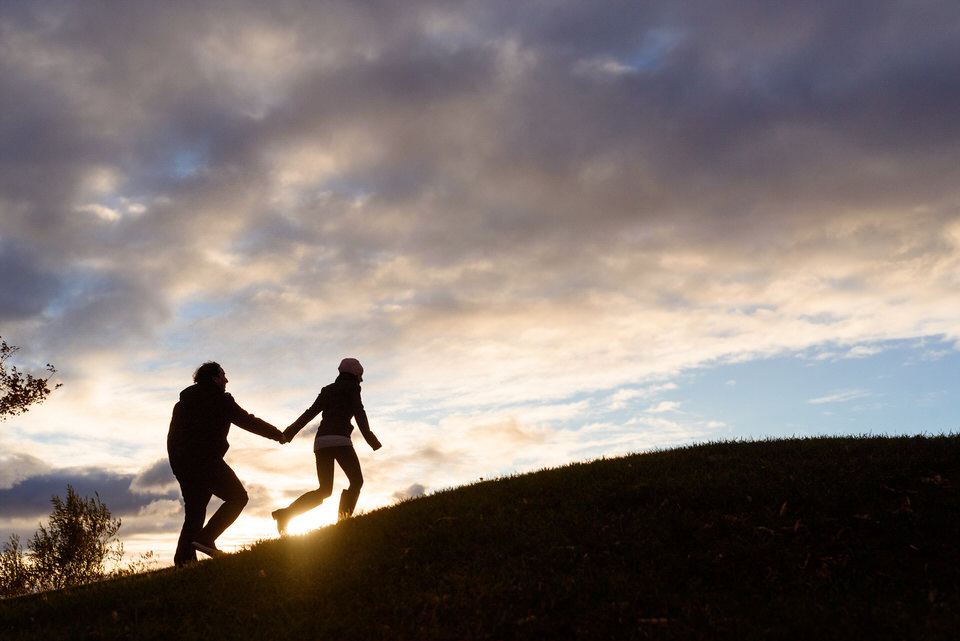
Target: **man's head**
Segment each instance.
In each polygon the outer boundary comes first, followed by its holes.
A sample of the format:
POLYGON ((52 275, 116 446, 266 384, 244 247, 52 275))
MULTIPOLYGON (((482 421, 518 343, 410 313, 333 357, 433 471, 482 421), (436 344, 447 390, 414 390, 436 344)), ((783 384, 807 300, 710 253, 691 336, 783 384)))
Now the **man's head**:
POLYGON ((223 369, 218 363, 210 361, 203 364, 195 371, 193 379, 195 383, 202 384, 211 384, 225 390, 225 386, 228 381, 223 369))

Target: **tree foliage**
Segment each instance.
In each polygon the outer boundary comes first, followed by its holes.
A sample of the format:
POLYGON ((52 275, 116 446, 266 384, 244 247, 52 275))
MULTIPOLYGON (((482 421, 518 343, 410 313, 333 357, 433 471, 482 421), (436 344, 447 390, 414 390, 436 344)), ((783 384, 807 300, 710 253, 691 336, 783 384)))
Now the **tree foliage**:
POLYGON ((30 547, 35 568, 42 578, 41 589, 56 589, 96 581, 104 576, 106 562, 110 557, 119 561, 122 554, 122 545, 115 539, 121 524, 121 519, 112 519, 110 511, 101 501, 98 493, 92 498, 80 498, 69 484, 66 502, 56 495, 51 498, 54 507, 48 528, 42 525, 31 540, 30 547))
POLYGON ((101 501, 98 493, 92 498, 78 496, 72 486, 68 485, 66 501, 55 495, 51 500, 53 507, 48 526, 41 525, 29 542, 29 550, 24 553, 18 536, 12 535, 0 554, 0 596, 8 597, 52 589, 59 589, 100 580, 108 574, 107 565, 110 560, 119 563, 123 555, 123 544, 116 538, 122 520, 112 518, 109 510, 101 501))
MULTIPOLYGON (((56 369, 48 363, 45 370, 50 374, 46 377, 37 377, 22 372, 15 366, 7 368, 6 362, 20 348, 10 345, 0 337, 0 421, 4 420, 9 415, 17 415, 25 413, 31 405, 42 403, 52 391, 49 386, 51 376, 56 373, 56 369)), ((53 389, 58 389, 61 385, 57 384, 53 389)))
POLYGON ((19 536, 13 534, 0 552, 0 597, 9 597, 27 594, 33 591, 33 583, 31 569, 25 558, 20 542, 19 536))

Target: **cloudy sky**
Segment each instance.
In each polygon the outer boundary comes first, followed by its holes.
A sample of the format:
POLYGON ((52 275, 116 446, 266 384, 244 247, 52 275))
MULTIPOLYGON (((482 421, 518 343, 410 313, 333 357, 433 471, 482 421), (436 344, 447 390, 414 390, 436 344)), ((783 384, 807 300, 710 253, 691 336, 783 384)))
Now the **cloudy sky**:
MULTIPOLYGON (((345 355, 358 357, 366 367, 363 395, 373 429, 385 446, 375 454, 356 437, 366 480, 359 510, 484 478, 606 456, 722 439, 831 435, 956 432, 960 417, 955 385, 960 358, 960 13, 954 0, 804 2, 531 0, 342 2, 3 2, 0 10, 0 336, 21 348, 14 365, 38 373, 51 361, 63 386, 43 405, 0 423, 0 535, 32 533, 69 482, 81 493, 98 493, 124 524, 119 532, 129 552, 152 550, 168 565, 183 512, 164 449, 171 408, 198 364, 211 358, 224 364, 234 396, 245 409, 283 428, 310 404, 345 355)), ((245 513, 220 541, 226 549, 275 534, 269 512, 316 485, 309 430, 285 447, 233 428, 228 458, 252 496, 245 513)), ((292 523, 299 532, 332 521, 335 505, 326 505, 292 523)))

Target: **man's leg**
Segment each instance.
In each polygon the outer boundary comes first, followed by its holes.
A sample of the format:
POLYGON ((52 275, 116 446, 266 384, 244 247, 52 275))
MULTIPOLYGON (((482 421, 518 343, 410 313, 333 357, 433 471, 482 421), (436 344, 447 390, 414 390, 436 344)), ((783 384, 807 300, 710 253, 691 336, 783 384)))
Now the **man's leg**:
POLYGON ((194 540, 215 547, 216 539, 234 522, 248 502, 248 496, 242 484, 233 471, 222 459, 210 472, 210 485, 211 493, 224 501, 224 502, 198 534, 194 540))
POLYGON ((203 527, 207 508, 211 495, 209 484, 200 476, 193 477, 181 476, 178 480, 184 500, 185 516, 173 562, 178 567, 197 560, 196 552, 192 545, 203 527))

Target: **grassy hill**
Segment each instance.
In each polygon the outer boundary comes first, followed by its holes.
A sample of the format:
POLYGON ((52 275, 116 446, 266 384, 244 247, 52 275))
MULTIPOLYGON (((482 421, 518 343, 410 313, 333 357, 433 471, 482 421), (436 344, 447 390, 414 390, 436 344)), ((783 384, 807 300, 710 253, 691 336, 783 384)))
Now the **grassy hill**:
POLYGON ((955 639, 960 629, 960 436, 901 438, 835 438, 710 444, 575 465, 453 489, 379 510, 304 536, 263 542, 246 551, 180 570, 170 569, 70 590, 0 602, 0 639, 27 639, 762 639, 955 639))

